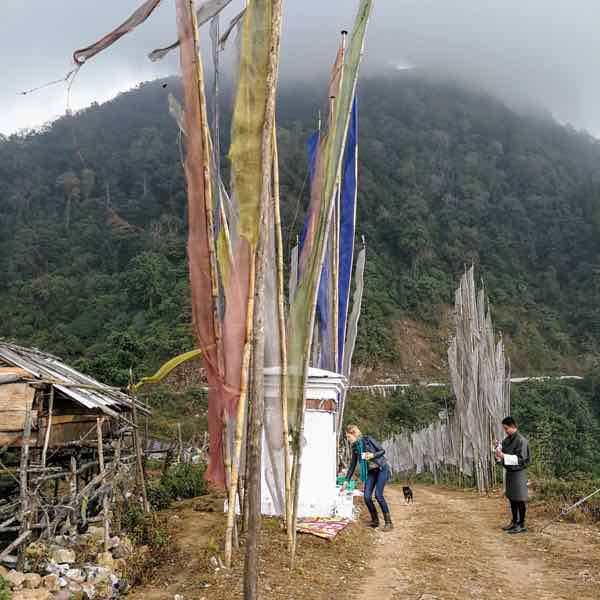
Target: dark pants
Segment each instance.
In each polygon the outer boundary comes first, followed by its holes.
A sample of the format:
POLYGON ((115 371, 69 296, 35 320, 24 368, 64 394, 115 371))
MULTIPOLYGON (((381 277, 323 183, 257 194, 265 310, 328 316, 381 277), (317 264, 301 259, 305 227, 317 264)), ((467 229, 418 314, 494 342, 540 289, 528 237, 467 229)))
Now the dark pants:
POLYGON ((368 471, 367 478, 364 489, 364 499, 369 511, 372 515, 376 514, 376 509, 372 499, 373 491, 375 491, 375 496, 384 514, 389 513, 389 509, 383 494, 384 488, 389 476, 389 468, 387 465, 382 468, 372 469, 368 471))
POLYGON ((516 523, 520 525, 524 525, 526 513, 526 504, 524 501, 520 501, 510 500, 511 509, 512 513, 512 517, 513 523, 516 523))

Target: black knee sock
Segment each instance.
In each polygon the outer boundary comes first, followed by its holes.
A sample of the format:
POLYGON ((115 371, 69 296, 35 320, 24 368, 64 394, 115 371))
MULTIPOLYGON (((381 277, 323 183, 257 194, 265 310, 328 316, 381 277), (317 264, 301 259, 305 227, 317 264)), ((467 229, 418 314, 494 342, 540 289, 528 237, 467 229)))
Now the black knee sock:
POLYGON ((512 522, 515 524, 519 523, 519 509, 518 502, 511 500, 510 499, 510 503, 512 515, 512 522))

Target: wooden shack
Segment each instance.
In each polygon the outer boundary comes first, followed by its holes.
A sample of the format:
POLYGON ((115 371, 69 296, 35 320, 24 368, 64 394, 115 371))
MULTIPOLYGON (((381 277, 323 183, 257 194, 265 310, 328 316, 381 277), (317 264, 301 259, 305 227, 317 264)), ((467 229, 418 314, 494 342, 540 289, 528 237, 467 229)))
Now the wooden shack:
POLYGON ((10 553, 20 548, 33 537, 51 535, 65 527, 73 527, 95 518, 94 509, 104 505, 104 519, 108 519, 106 502, 114 503, 118 492, 126 498, 129 481, 138 481, 143 489, 140 442, 137 433, 137 416, 150 414, 147 407, 122 390, 101 383, 68 366, 58 358, 35 349, 25 348, 0 340, 0 484, 0 562, 14 562, 18 557, 10 553))

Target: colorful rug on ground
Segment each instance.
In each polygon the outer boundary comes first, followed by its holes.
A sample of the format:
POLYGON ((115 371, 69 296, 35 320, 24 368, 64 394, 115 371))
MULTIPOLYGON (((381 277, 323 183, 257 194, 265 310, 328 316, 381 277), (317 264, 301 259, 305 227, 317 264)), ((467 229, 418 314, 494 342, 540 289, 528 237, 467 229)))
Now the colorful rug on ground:
POLYGON ((341 518, 325 517, 316 517, 314 518, 310 518, 302 519, 298 522, 297 531, 301 533, 311 534, 324 539, 331 540, 350 524, 350 520, 341 518))

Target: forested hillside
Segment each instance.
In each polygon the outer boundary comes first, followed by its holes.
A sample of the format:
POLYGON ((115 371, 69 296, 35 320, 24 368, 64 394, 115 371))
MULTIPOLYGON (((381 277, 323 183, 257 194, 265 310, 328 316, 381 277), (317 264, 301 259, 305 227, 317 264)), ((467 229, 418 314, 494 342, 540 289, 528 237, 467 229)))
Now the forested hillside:
MULTIPOLYGON (((516 115, 496 100, 454 85, 394 74, 392 79, 363 80, 360 85, 360 163, 359 232, 366 237, 368 252, 366 291, 356 362, 364 367, 407 375, 407 365, 419 347, 442 372, 452 295, 465 264, 476 263, 491 298, 496 326, 504 333, 514 371, 527 374, 591 369, 600 351, 600 145, 595 139, 544 118, 516 115)), ((192 347, 185 252, 185 195, 178 130, 167 109, 167 93, 179 91, 178 81, 148 83, 109 102, 60 119, 43 130, 0 139, 0 336, 55 352, 109 382, 123 384, 132 365, 139 377, 157 367, 164 359, 192 347)), ((317 112, 326 101, 324 83, 283 88, 279 98, 279 136, 286 247, 288 251, 300 229, 307 199, 305 141, 317 122, 317 112)), ((428 375, 419 358, 410 376, 428 375)))

